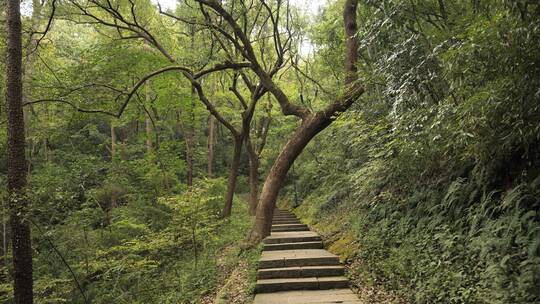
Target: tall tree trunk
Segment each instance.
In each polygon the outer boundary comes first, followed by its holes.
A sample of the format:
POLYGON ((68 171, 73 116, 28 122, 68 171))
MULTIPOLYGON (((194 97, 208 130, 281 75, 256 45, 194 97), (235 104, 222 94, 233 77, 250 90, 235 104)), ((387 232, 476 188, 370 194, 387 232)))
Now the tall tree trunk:
MULTIPOLYGON (((7 223, 7 219, 6 215, 2 212, 2 233, 1 231, 2 245, 0 255, 0 283, 6 283, 7 281, 7 256, 8 252, 7 248, 8 246, 7 223)), ((4 202, 1 203, 3 210, 7 210, 7 207, 4 202)))
POLYGON ((343 14, 346 38, 345 79, 346 90, 351 90, 351 95, 343 101, 339 99, 324 110, 314 113, 309 114, 302 119, 302 123, 295 131, 278 156, 268 174, 262 189, 258 209, 257 207, 255 226, 250 239, 254 242, 258 242, 270 234, 273 213, 282 183, 286 176, 288 171, 295 160, 312 138, 332 123, 334 116, 348 109, 356 97, 358 97, 364 90, 360 87, 356 88, 357 76, 358 45, 357 34, 357 26, 356 15, 358 0, 346 0, 343 14))
POLYGON ((250 191, 249 204, 250 208, 249 210, 251 215, 255 215, 258 203, 259 195, 259 156, 252 143, 250 137, 246 137, 246 147, 248 152, 249 160, 249 177, 250 191))
POLYGON ((145 118, 145 127, 146 141, 146 145, 147 153, 151 153, 152 151, 152 125, 150 119, 147 114, 147 116, 145 118))
MULTIPOLYGON (((147 153, 151 153, 152 151, 152 124, 151 120, 149 116, 150 112, 145 114, 145 125, 146 141, 146 145, 147 153)), ((150 100, 150 96, 149 81, 145 86, 145 92, 146 102, 148 103, 150 100)))
POLYGON ((209 177, 213 177, 213 169, 214 155, 215 133, 215 119, 213 115, 209 115, 208 122, 208 133, 209 131, 207 142, 207 173, 209 177))
POLYGON ((195 151, 194 145, 195 129, 194 114, 195 100, 196 96, 195 94, 195 90, 192 86, 191 101, 189 113, 189 124, 187 128, 185 133, 186 139, 186 152, 187 174, 187 186, 193 186, 194 168, 194 149, 195 151))
MULTIPOLYGON (((187 129, 188 131, 186 135, 186 152, 187 174, 187 186, 193 186, 194 170, 194 154, 195 150, 194 146, 195 140, 195 114, 194 112, 196 99, 197 97, 195 86, 191 86, 191 100, 189 112, 189 119, 190 123, 187 129)), ((191 26, 190 30, 191 38, 191 49, 195 49, 195 27, 191 26)))
POLYGON ((346 40, 346 55, 344 64, 345 68, 345 89, 349 88, 353 84, 358 80, 357 66, 358 58, 358 52, 359 44, 357 34, 358 36, 357 13, 358 0, 345 0, 343 15, 346 40))
POLYGON ((117 144, 116 133, 115 128, 112 121, 111 122, 110 128, 111 136, 111 160, 113 160, 116 156, 117 148, 117 144))
POLYGON ((49 151, 48 142, 48 138, 45 138, 44 143, 43 141, 44 156, 45 162, 49 162, 49 151))
POLYGON ((444 0, 438 0, 439 8, 441 15, 446 22, 447 19, 447 14, 445 6, 444 0))
POLYGON ((222 215, 224 218, 231 216, 234 194, 236 186, 238 172, 240 164, 243 141, 244 141, 242 137, 238 136, 239 137, 234 137, 234 152, 232 161, 229 173, 228 182, 227 192, 226 197, 225 204, 222 215))
POLYGON ((192 157, 193 153, 193 146, 192 148, 193 143, 191 139, 190 133, 191 133, 190 127, 185 125, 182 119, 182 114, 179 112, 177 112, 177 119, 178 125, 186 146, 185 161, 186 159, 187 172, 186 183, 188 186, 192 186, 193 178, 193 161, 192 157))
POLYGON ((29 222, 25 219, 28 215, 28 202, 25 195, 27 167, 25 153, 25 129, 22 102, 22 55, 21 32, 20 0, 7 0, 6 14, 7 26, 6 88, 7 128, 7 160, 8 166, 7 187, 9 198, 10 221, 13 253, 14 299, 14 304, 33 304, 32 256, 31 235, 29 222))
MULTIPOLYGON (((117 140, 116 131, 113 122, 111 121, 110 129, 111 135, 111 162, 113 162, 114 161, 117 154, 117 140)), ((117 203, 116 191, 117 190, 112 187, 111 188, 111 196, 110 207, 111 209, 116 207, 117 203)))

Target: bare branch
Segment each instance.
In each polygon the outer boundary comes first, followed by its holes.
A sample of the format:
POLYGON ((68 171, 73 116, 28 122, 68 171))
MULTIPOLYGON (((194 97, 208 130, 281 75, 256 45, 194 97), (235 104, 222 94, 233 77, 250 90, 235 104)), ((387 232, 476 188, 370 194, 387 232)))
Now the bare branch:
POLYGON ((35 34, 41 34, 41 36, 37 41, 31 53, 35 52, 39 47, 41 42, 49 31, 51 27, 55 14, 56 10, 56 0, 53 0, 51 4, 51 12, 48 19, 46 26, 44 30, 40 32, 35 32, 35 34))
POLYGON ((88 113, 96 113, 103 114, 115 117, 119 116, 114 113, 103 110, 96 110, 80 108, 80 107, 73 103, 65 100, 59 99, 39 99, 41 100, 30 101, 23 104, 23 106, 27 106, 42 103, 51 103, 49 102, 65 104, 75 109, 79 112, 88 113))
POLYGON ((311 111, 307 108, 291 103, 286 95, 274 82, 271 77, 261 66, 256 56, 252 45, 245 32, 244 32, 230 13, 226 11, 218 1, 206 0, 194 0, 202 4, 211 8, 225 20, 233 30, 236 36, 240 39, 242 46, 236 46, 237 49, 244 54, 246 59, 252 63, 251 68, 259 78, 268 91, 272 93, 276 98, 281 108, 284 115, 293 115, 304 119, 311 111))
MULTIPOLYGON (((200 88, 200 84, 195 80, 207 74, 228 69, 239 69, 249 67, 249 63, 237 63, 227 62, 222 64, 217 64, 213 67, 209 69, 194 73, 188 68, 181 66, 170 66, 155 71, 148 74, 139 80, 128 93, 126 93, 111 86, 100 84, 88 84, 72 89, 58 98, 49 98, 26 102, 24 106, 40 103, 49 102, 53 102, 66 104, 76 109, 77 111, 87 113, 99 113, 109 115, 117 118, 121 117, 130 101, 140 87, 151 78, 164 73, 172 71, 181 71, 184 76, 195 86, 196 85, 200 88), (119 94, 116 98, 117 101, 121 96, 126 95, 126 97, 117 113, 107 112, 109 111, 87 109, 81 108, 71 102, 62 99, 62 97, 66 97, 79 90, 93 86, 100 86, 108 88, 119 93, 119 94)), ((214 108, 212 114, 216 114, 221 117, 221 120, 225 121, 214 108)), ((207 100, 204 95, 205 100, 200 99, 206 104, 207 100)))

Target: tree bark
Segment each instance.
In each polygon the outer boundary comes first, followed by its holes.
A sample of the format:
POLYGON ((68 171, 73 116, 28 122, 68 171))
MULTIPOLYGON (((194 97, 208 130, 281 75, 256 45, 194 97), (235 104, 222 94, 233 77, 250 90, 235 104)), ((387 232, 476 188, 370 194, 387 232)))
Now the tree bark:
POLYGON ((295 131, 278 156, 268 174, 262 189, 256 216, 255 226, 251 236, 251 241, 257 243, 270 234, 272 219, 278 195, 288 171, 295 160, 312 138, 332 123, 336 116, 345 111, 351 106, 355 99, 363 93, 363 88, 356 83, 358 79, 357 73, 358 47, 356 13, 358 0, 346 0, 343 14, 346 38, 345 79, 345 83, 347 94, 330 105, 324 110, 302 116, 302 123, 295 131))
MULTIPOLYGON (((152 151, 152 123, 150 117, 149 118, 150 113, 146 113, 145 120, 146 145, 147 153, 151 153, 152 151)), ((150 95, 149 82, 148 82, 145 87, 145 95, 147 104, 150 100, 150 95)))
POLYGON ((346 44, 345 46, 346 50, 346 56, 344 64, 345 68, 345 87, 349 86, 358 80, 357 67, 359 42, 357 36, 358 29, 356 17, 357 17, 357 10, 358 0, 347 0, 344 5, 343 17, 345 30, 346 44))
POLYGON ((145 124, 146 142, 146 147, 147 153, 151 153, 152 151, 152 125, 149 117, 147 116, 146 116, 145 120, 145 124))
POLYGON ((208 130, 209 130, 207 146, 207 173, 209 177, 213 177, 213 169, 214 155, 215 133, 215 119, 213 115, 209 115, 208 122, 208 130))
POLYGON ((187 186, 193 186, 194 168, 194 141, 195 125, 194 127, 195 121, 194 113, 195 101, 196 97, 195 88, 192 87, 191 101, 189 113, 189 125, 186 131, 186 153, 187 175, 187 186))
POLYGON ((268 174, 262 189, 256 213, 255 229, 251 236, 253 241, 258 242, 270 234, 271 224, 276 201, 284 179, 286 178, 287 173, 294 161, 313 137, 326 128, 332 121, 330 117, 326 117, 321 113, 316 113, 310 115, 304 119, 302 123, 295 131, 278 156, 268 174))
POLYGON ((44 155, 45 162, 49 163, 49 151, 48 142, 48 138, 45 138, 45 139, 43 143, 44 155))
POLYGON ((259 197, 259 177, 260 179, 259 170, 259 156, 252 143, 250 137, 246 137, 246 147, 248 152, 249 160, 249 177, 250 191, 249 204, 250 208, 249 210, 251 215, 255 215, 258 203, 259 197))
POLYGON ((234 138, 234 152, 232 162, 230 168, 228 180, 227 194, 226 195, 225 204, 222 215, 225 218, 231 216, 233 202, 234 194, 236 186, 238 171, 240 164, 241 155, 243 143, 243 138, 239 136, 234 138))
MULTIPOLYGON (((8 251, 7 249, 8 245, 7 224, 7 220, 6 216, 2 213, 2 234, 1 232, 2 240, 2 245, 0 255, 0 283, 6 283, 7 281, 7 257, 8 251)), ((7 206, 4 206, 4 203, 2 203, 2 208, 6 208, 5 211, 7 208, 7 206)))
POLYGON ((111 160, 113 160, 116 156, 117 148, 117 144, 116 133, 115 128, 111 120, 110 130, 111 134, 111 160))
POLYGON ((25 154, 25 126, 22 102, 22 54, 20 0, 7 0, 6 14, 7 24, 6 92, 7 124, 7 160, 8 166, 7 187, 9 198, 10 220, 13 254, 14 298, 14 304, 33 304, 32 253, 30 225, 26 218, 28 214, 28 202, 25 193, 27 182, 27 166, 25 154))
MULTIPOLYGON (((196 89, 192 84, 191 91, 191 100, 189 112, 189 117, 190 123, 187 129, 189 130, 186 134, 186 153, 187 175, 187 185, 191 187, 193 185, 194 169, 194 155, 195 147, 194 149, 195 135, 195 115, 194 111, 195 107, 195 102, 197 95, 196 89)), ((195 27, 191 26, 190 30, 191 38, 191 49, 195 49, 195 27)))

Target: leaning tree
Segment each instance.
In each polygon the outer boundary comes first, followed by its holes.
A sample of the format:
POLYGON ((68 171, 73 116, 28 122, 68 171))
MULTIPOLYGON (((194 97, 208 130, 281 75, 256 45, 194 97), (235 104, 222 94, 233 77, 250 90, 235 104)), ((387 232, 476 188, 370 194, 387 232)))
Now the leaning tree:
MULTIPOLYGON (((356 12, 358 0, 347 0, 344 7, 343 16, 346 37, 345 86, 343 93, 323 109, 315 111, 305 106, 293 103, 276 80, 271 70, 265 68, 261 62, 262 56, 256 53, 252 38, 235 16, 219 1, 213 0, 194 0, 209 9, 217 16, 216 20, 223 20, 235 35, 228 35, 226 31, 216 24, 208 25, 220 33, 234 45, 237 51, 244 59, 250 63, 249 67, 258 78, 260 82, 276 99, 283 115, 297 117, 300 121, 299 126, 295 129, 277 157, 268 173, 262 189, 256 214, 256 222, 252 235, 252 239, 255 243, 270 234, 271 220, 278 195, 288 171, 295 160, 310 141, 319 133, 331 124, 339 114, 347 110, 360 96, 365 90, 358 80, 357 72, 358 48, 356 12)), ((274 57, 281 58, 280 65, 287 60, 288 49, 286 44, 282 42, 288 35, 285 25, 291 20, 282 17, 283 7, 288 7, 288 1, 278 0, 272 5, 263 0, 260 0, 262 6, 268 13, 273 30, 274 48, 274 57)))

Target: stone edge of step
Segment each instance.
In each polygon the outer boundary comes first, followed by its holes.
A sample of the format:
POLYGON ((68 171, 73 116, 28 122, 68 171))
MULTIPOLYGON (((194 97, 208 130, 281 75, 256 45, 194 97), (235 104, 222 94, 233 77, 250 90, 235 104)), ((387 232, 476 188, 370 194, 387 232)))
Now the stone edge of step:
POLYGON ((258 293, 263 293, 281 291, 297 290, 301 289, 314 290, 319 290, 339 288, 343 288, 348 287, 349 283, 347 278, 343 276, 333 276, 331 277, 316 277, 294 278, 263 279, 257 281, 255 291, 258 293))
POLYGON ((323 249, 324 247, 322 241, 309 241, 307 242, 296 242, 286 243, 264 244, 263 249, 265 251, 291 250, 300 249, 323 249))
POLYGON ((289 267, 275 268, 259 269, 257 273, 257 280, 266 279, 291 278, 321 277, 329 277, 344 276, 345 272, 345 267, 341 265, 322 265, 318 266, 301 266, 289 267))

